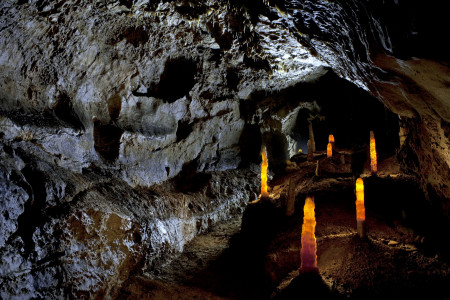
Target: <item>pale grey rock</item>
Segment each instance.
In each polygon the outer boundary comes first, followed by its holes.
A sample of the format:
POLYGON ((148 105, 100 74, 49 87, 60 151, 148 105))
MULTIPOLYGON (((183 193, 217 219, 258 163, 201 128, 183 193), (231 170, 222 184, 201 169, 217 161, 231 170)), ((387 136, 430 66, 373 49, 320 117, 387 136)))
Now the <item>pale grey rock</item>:
MULTIPOLYGON (((22 167, 23 163, 18 157, 16 161, 12 160, 5 151, 9 151, 3 147, 0 156, 3 163, 0 166, 0 233, 1 231, 0 240, 0 248, 5 247, 9 239, 11 239, 12 234, 17 231, 18 226, 17 221, 18 217, 23 213, 25 204, 29 197, 28 193, 22 186, 18 185, 17 181, 20 181, 20 170, 17 169, 17 165, 22 167)), ((4 262, 9 260, 5 258, 4 262)))

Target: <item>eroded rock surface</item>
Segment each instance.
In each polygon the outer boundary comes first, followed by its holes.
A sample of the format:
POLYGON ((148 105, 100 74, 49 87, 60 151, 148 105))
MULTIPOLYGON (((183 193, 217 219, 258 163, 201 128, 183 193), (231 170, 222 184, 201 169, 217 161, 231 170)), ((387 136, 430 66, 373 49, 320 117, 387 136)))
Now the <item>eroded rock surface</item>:
POLYGON ((368 90, 384 103, 388 108, 402 118, 404 127, 412 135, 406 144, 410 154, 418 159, 414 164, 404 155, 400 155, 405 169, 416 174, 420 180, 429 200, 448 217, 450 193, 448 175, 450 171, 448 133, 450 114, 450 76, 448 50, 448 46, 437 36, 438 28, 449 28, 448 19, 443 13, 442 3, 434 2, 428 6, 418 1, 385 1, 381 3, 374 1, 285 1, 286 16, 285 20, 286 26, 298 30, 304 41, 322 57, 341 76, 368 90))
POLYGON ((29 156, 19 148, 6 149, 1 158, 7 169, 2 168, 2 236, 1 297, 31 298, 36 297, 50 298, 73 297, 114 297, 118 292, 122 283, 128 279, 130 273, 146 270, 150 273, 163 265, 183 250, 184 244, 196 235, 205 231, 212 225, 241 214, 248 199, 252 198, 257 179, 255 174, 248 170, 213 172, 191 182, 185 177, 150 188, 142 187, 134 188, 99 169, 84 169, 82 173, 72 172, 58 166, 53 166, 29 156))
MULTIPOLYGON (((344 143, 363 145, 370 126, 375 126, 382 142, 392 140, 397 133, 388 131, 392 118, 368 91, 380 99, 391 110, 402 117, 403 147, 400 152, 405 167, 417 175, 432 202, 445 213, 449 211, 448 64, 429 57, 415 59, 403 51, 397 58, 398 32, 392 32, 391 15, 373 7, 373 1, 253 1, 243 4, 239 1, 45 1, 25 1, 5 0, 0 3, 0 211, 1 298, 114 297, 129 274, 143 269, 152 270, 162 266, 183 249, 185 243, 213 224, 241 214, 247 200, 255 198, 258 175, 248 169, 257 162, 261 143, 267 144, 271 168, 274 173, 283 172, 288 158, 306 146, 308 122, 323 134, 335 127, 344 143), (346 139, 348 128, 355 128, 354 138, 346 139), (370 111, 370 116, 360 115, 363 110, 370 111)), ((397 1, 387 1, 382 6, 402 10, 397 1)), ((324 148, 318 134, 318 149, 324 148)))

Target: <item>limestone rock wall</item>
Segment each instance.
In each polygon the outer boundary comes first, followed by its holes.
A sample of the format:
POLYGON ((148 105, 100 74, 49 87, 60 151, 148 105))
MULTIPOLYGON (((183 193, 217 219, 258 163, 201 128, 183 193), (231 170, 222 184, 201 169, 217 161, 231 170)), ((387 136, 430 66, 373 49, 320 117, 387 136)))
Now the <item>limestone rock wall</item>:
POLYGON ((242 112, 242 102, 252 98, 253 93, 283 89, 295 84, 315 79, 326 73, 327 64, 314 57, 280 25, 263 16, 256 24, 247 10, 219 1, 190 2, 186 1, 81 1, 11 1, 0 2, 0 83, 1 195, 0 294, 2 298, 77 298, 114 297, 123 282, 131 272, 153 272, 182 250, 185 243, 214 224, 241 215, 247 201, 256 198, 258 174, 248 169, 250 161, 258 162, 262 134, 259 127, 270 115, 267 103, 242 112), (273 37, 282 40, 281 47, 271 43, 273 37))
POLYGON ((72 170, 107 163, 119 176, 132 185, 151 185, 171 178, 180 172, 185 162, 197 160, 199 171, 234 169, 240 164, 238 142, 244 127, 244 122, 240 110, 240 99, 247 99, 254 90, 281 89, 321 71, 326 64, 316 59, 281 27, 264 18, 254 27, 246 15, 215 2, 193 3, 162 2, 154 6, 144 0, 129 7, 116 1, 75 4, 70 1, 40 1, 16 5, 14 1, 2 2, 3 22, 0 56, 2 112, 16 123, 26 127, 30 135, 36 135, 41 146, 56 157, 59 165, 72 170), (283 40, 283 49, 278 49, 269 41, 276 36, 283 40), (252 43, 246 53, 242 50, 247 43, 252 43), (280 67, 269 75, 266 71, 280 67), (53 134, 57 128, 65 133, 53 134))
MULTIPOLYGON (((421 179, 424 189, 444 211, 448 211, 448 121, 448 64, 430 60, 395 57, 397 44, 386 16, 373 8, 373 1, 170 1, 6 0, 0 3, 0 194, 0 296, 5 298, 113 297, 130 272, 145 270, 150 273, 182 250, 185 243, 215 223, 240 215, 247 201, 256 197, 258 176, 251 163, 258 163, 261 143, 267 144, 272 169, 283 169, 285 160, 299 148, 292 135, 299 121, 306 122, 305 110, 319 116, 320 109, 333 102, 333 98, 320 102, 317 95, 327 99, 330 74, 336 74, 378 97, 390 109, 402 117, 405 136, 403 163, 421 179)), ((397 1, 385 1, 383 5, 396 7, 397 1)))
POLYGON ((15 145, 11 148, 2 146, 1 224, 2 228, 0 278, 1 284, 0 295, 4 298, 15 298, 114 297, 131 272, 151 272, 156 268, 162 266, 183 249, 185 243, 214 224, 241 215, 248 199, 255 197, 253 192, 257 183, 257 178, 253 171, 246 170, 209 173, 206 177, 194 178, 196 186, 174 182, 154 186, 150 189, 145 187, 134 188, 100 169, 91 169, 78 173, 42 161, 28 153, 43 151, 39 148, 24 150, 15 145))

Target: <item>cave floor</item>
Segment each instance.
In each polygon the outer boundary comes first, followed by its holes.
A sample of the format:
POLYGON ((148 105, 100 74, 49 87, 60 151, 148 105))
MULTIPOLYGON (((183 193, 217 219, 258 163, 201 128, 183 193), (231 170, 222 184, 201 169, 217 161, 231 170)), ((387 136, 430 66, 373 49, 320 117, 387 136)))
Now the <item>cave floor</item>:
POLYGON ((401 172, 393 157, 380 160, 378 176, 370 176, 367 164, 362 175, 365 183, 366 223, 366 238, 361 239, 356 233, 354 179, 346 162, 339 159, 327 159, 322 156, 315 157, 315 162, 303 161, 285 175, 271 181, 271 201, 250 203, 242 218, 215 225, 209 232, 198 236, 188 243, 180 256, 159 270, 134 275, 121 289, 121 298, 137 299, 297 299, 302 296, 338 299, 378 299, 382 297, 405 299, 448 299, 450 295, 450 255, 448 241, 450 231, 447 223, 436 217, 423 197, 414 178, 401 172), (300 259, 300 240, 304 197, 311 194, 315 196, 317 255, 319 273, 299 273, 300 259), (296 206, 294 214, 288 217, 285 213, 287 186, 291 178, 295 182, 296 206), (318 159, 322 171, 320 176, 315 175, 318 159))

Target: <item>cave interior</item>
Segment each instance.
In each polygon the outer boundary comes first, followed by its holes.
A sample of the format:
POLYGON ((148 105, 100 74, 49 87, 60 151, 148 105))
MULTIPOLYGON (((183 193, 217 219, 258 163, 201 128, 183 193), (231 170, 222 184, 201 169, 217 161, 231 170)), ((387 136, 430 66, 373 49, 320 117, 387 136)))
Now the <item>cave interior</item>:
POLYGON ((0 5, 0 194, 0 299, 345 299, 450 299, 450 49, 440 32, 450 29, 443 5, 438 0, 426 5, 417 0, 359 1, 234 0, 206 1, 175 0, 42 1, 4 0, 0 5))

